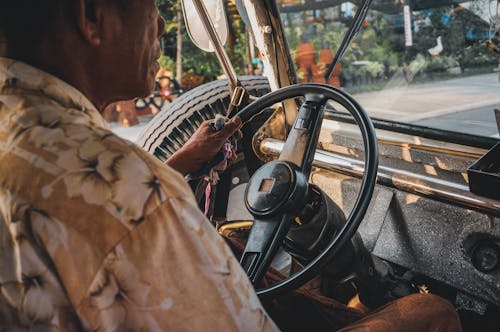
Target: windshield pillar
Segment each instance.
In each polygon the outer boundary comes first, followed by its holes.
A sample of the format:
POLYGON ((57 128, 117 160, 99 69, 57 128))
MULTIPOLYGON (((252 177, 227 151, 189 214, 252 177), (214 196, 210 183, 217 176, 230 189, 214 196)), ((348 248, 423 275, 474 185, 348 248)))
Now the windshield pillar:
MULTIPOLYGON (((272 91, 276 90, 282 87, 297 83, 297 78, 292 58, 290 54, 284 31, 277 6, 275 2, 271 0, 242 0, 247 13, 251 29, 255 38, 255 43, 263 57, 265 75, 268 77, 270 86, 272 91)), ((291 128, 297 114, 297 105, 292 101, 284 102, 285 115, 287 127, 291 128)))

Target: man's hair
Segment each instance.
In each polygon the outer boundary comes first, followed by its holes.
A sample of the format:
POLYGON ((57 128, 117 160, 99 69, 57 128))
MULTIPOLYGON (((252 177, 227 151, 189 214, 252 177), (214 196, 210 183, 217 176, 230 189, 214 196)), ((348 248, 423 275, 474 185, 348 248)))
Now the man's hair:
POLYGON ((2 0, 0 3, 0 38, 8 41, 13 40, 19 41, 25 38, 37 38, 45 32, 48 26, 54 19, 60 8, 61 0, 45 0, 41 1, 33 0, 2 0))
MULTIPOLYGON (((24 42, 28 43, 38 41, 47 31, 58 15, 63 15, 68 12, 68 8, 74 3, 73 0, 0 0, 0 41, 7 41, 24 42)), ((125 9, 133 0, 110 0, 125 9)))

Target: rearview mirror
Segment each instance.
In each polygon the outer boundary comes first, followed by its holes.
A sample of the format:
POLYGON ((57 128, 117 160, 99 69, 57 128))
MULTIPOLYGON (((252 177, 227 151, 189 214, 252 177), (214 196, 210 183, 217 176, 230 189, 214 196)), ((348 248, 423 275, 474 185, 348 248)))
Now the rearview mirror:
MULTIPOLYGON (((214 52, 215 50, 214 46, 203 24, 202 19, 198 13, 193 0, 182 0, 182 6, 185 24, 189 35, 194 44, 201 49, 208 52, 214 52)), ((228 33, 228 26, 224 6, 222 0, 201 0, 216 32, 223 46, 226 41, 228 33)))

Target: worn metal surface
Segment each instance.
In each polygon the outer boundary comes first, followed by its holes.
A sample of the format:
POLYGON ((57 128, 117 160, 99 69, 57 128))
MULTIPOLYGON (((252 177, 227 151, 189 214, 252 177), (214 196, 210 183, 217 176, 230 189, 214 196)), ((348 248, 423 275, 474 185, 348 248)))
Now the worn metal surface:
MULTIPOLYGON (((500 305, 500 270, 498 266, 492 273, 482 273, 473 266, 470 253, 467 249, 471 238, 477 237, 482 238, 488 237, 500 241, 500 219, 491 217, 484 214, 454 206, 382 186, 377 186, 369 209, 359 230, 367 249, 378 257, 439 281, 481 300, 500 305)), ((347 214, 352 207, 359 188, 359 180, 328 171, 318 170, 310 179, 316 184, 326 191, 347 214)))
POLYGON ((417 197, 413 202, 408 202, 408 193, 397 192, 392 201, 376 244, 373 253, 378 256, 438 280, 500 306, 500 270, 498 269, 490 273, 483 273, 477 270, 472 264, 470 255, 466 252, 467 238, 475 235, 482 236, 489 236, 500 240, 500 219, 491 217, 477 212, 459 208, 424 198, 417 197))
MULTIPOLYGON (((294 66, 294 62, 290 54, 279 12, 275 2, 262 0, 243 0, 243 1, 257 47, 263 56, 264 68, 272 91, 276 90, 282 87, 297 83, 297 78, 294 66)), ((282 103, 285 111, 285 122, 288 128, 292 126, 298 111, 298 108, 293 100, 288 100, 282 103)))
POLYGON ((248 17, 251 29, 255 38, 256 45, 263 56, 264 67, 266 71, 266 76, 268 76, 271 90, 275 90, 281 87, 290 85, 296 83, 296 75, 284 32, 278 9, 273 1, 255 0, 243 0, 243 4, 248 17))
MULTIPOLYGON (((359 230, 368 249, 379 257, 451 286, 458 291, 459 306, 467 306, 479 313, 484 310, 484 302, 500 305, 500 265, 487 274, 475 268, 472 262, 472 248, 481 241, 490 241, 496 245, 500 244, 500 201, 477 196, 469 191, 465 169, 473 160, 473 156, 481 154, 481 149, 460 149, 460 146, 445 144, 439 149, 428 149, 432 142, 420 143, 408 149, 395 140, 378 143, 382 153, 377 186, 369 209, 359 230), (466 298, 476 300, 466 302, 466 298)), ((348 135, 343 137, 338 129, 334 134, 327 131, 320 140, 320 146, 331 151, 317 150, 315 164, 318 168, 311 174, 311 181, 323 189, 347 214, 351 210, 359 190, 360 176, 364 169, 358 142, 348 135)), ((282 142, 265 138, 260 145, 263 154, 269 159, 280 151, 282 142)))
MULTIPOLYGON (((460 169, 464 165, 463 162, 471 163, 488 151, 489 148, 480 148, 468 145, 447 142, 440 140, 432 139, 412 134, 407 134, 381 129, 376 129, 377 137, 380 143, 380 155, 395 158, 408 158, 401 155, 403 149, 410 151, 412 160, 406 160, 417 163, 427 163, 431 161, 431 158, 439 157, 444 160, 453 158, 453 160, 448 168, 460 169), (429 158, 422 157, 426 151, 429 158), (462 159, 456 158, 459 156, 464 158, 462 159)), ((357 125, 338 121, 325 119, 323 123, 321 137, 322 146, 335 145, 361 150, 363 149, 360 133, 357 125)))
POLYGON ((265 154, 261 151, 260 147, 263 141, 268 138, 272 137, 281 141, 285 141, 286 137, 284 122, 285 118, 285 115, 282 107, 279 107, 265 123, 255 134, 252 139, 252 147, 253 151, 258 158, 263 161, 266 162, 273 160, 274 156, 265 154))

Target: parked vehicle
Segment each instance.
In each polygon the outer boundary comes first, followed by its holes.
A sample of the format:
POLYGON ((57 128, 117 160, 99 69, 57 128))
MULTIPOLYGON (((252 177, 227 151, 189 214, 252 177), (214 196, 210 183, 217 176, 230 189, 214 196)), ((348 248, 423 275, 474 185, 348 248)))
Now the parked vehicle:
POLYGON ((173 99, 185 92, 181 87, 179 83, 173 77, 165 76, 158 76, 155 81, 155 89, 148 97, 144 98, 139 98, 134 101, 135 109, 141 113, 145 113, 149 112, 152 114, 156 114, 162 110, 165 104, 173 101, 173 99))

